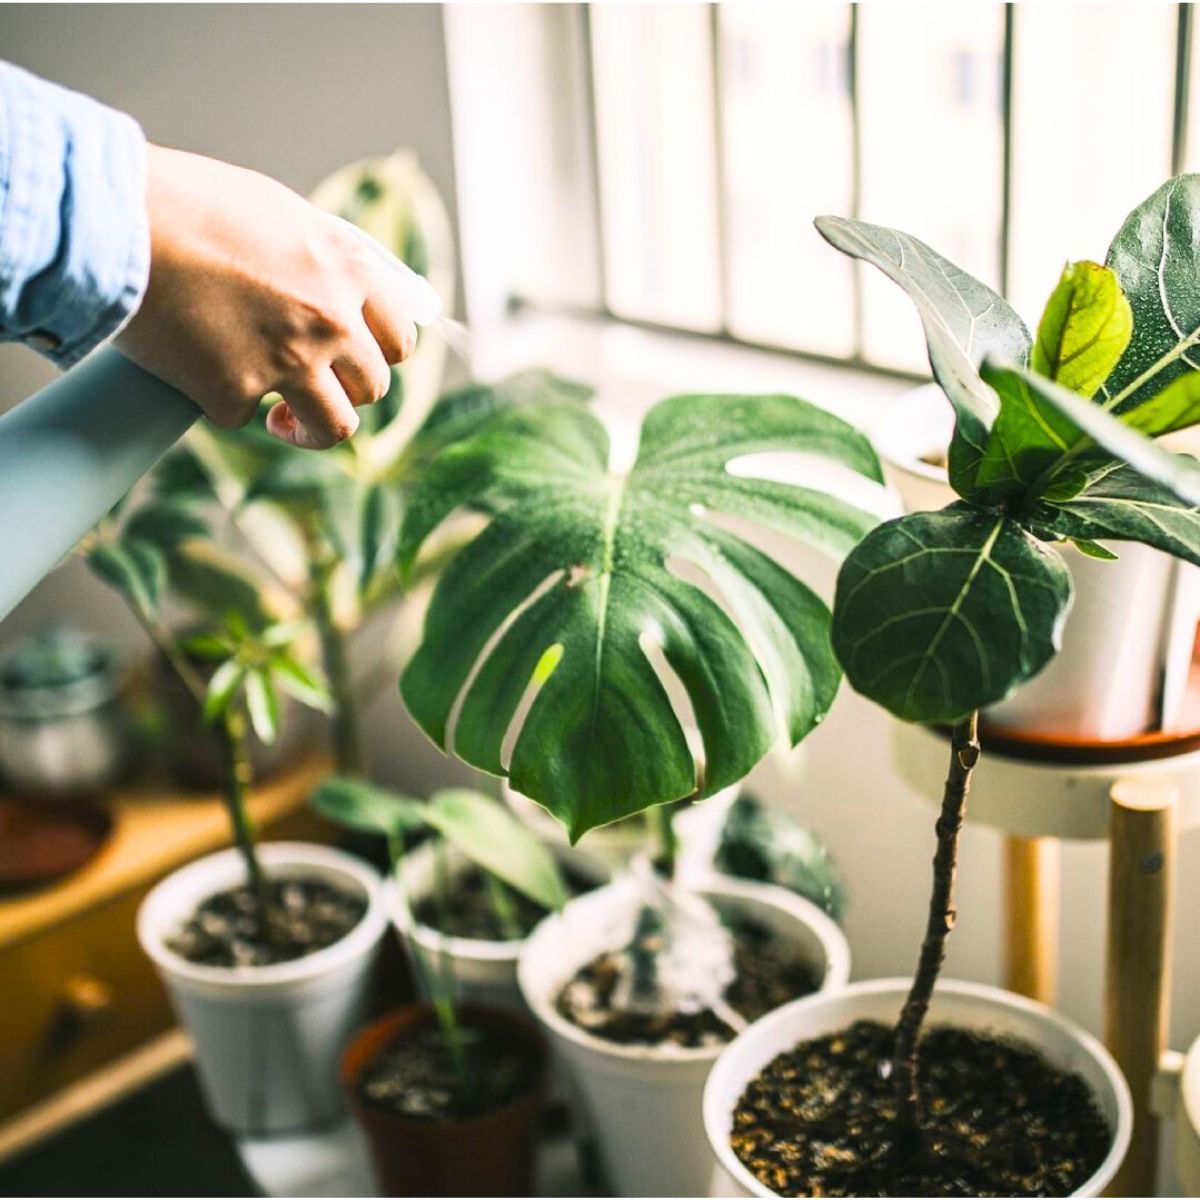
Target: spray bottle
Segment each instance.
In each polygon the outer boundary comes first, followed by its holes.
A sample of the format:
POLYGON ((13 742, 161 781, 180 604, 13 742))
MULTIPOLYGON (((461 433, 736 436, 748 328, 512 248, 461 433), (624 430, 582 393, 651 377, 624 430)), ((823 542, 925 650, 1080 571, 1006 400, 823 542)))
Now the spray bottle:
MULTIPOLYGON (((0 621, 39 582, 194 423, 200 411, 187 397, 130 362, 111 346, 91 354, 83 362, 0 418, 0 621)), ((403 279, 410 320, 427 327, 442 319, 440 298, 427 282, 367 234, 350 226, 403 279)))

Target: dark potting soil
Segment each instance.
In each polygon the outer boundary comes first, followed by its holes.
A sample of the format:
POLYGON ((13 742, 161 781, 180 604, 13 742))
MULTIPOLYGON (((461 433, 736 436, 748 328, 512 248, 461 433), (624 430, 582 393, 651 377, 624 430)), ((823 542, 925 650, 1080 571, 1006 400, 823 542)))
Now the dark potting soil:
POLYGON ((339 941, 357 925, 367 910, 365 899, 334 887, 323 880, 291 878, 267 881, 273 903, 268 937, 260 927, 257 899, 252 889, 245 885, 211 895, 167 943, 171 950, 193 963, 220 967, 263 966, 300 959, 339 941))
MULTIPOLYGON (((518 940, 528 935, 547 913, 547 909, 509 886, 503 890, 511 906, 512 925, 507 927, 497 909, 487 875, 479 868, 471 866, 454 874, 442 905, 434 895, 423 896, 414 906, 414 915, 420 924, 452 937, 500 941, 518 940)), ((567 868, 562 873, 569 896, 581 895, 598 885, 567 868)))
MULTIPOLYGON (((675 1011, 656 1013, 623 1011, 613 1008, 613 997, 621 978, 622 960, 618 952, 605 952, 583 965, 563 987, 556 1000, 557 1012, 594 1036, 625 1044, 674 1045, 690 1048, 723 1044, 733 1039, 736 1031, 710 1008, 687 1013, 675 1011)), ((724 993, 724 1002, 749 1022, 790 1001, 818 990, 821 980, 813 965, 790 950, 775 933, 757 922, 739 920, 729 924, 733 945, 735 977, 724 993)), ((638 947, 653 953, 652 933, 639 936, 638 947)))
POLYGON ((436 1025, 432 1023, 407 1030, 384 1048, 360 1073, 355 1086, 364 1103, 387 1112, 414 1120, 447 1121, 476 1118, 503 1108, 536 1085, 538 1067, 530 1061, 528 1047, 493 1028, 481 1028, 464 1021, 460 1026, 467 1067, 467 1082, 465 1086, 436 1025))
POLYGON ((1111 1133, 1087 1084, 1078 1076, 1057 1069, 1025 1043, 991 1038, 953 1027, 933 1027, 925 1035, 920 1046, 922 1124, 914 1145, 896 1137, 896 1105, 886 1066, 891 1049, 892 1029, 879 1023, 862 1021, 839 1033, 807 1042, 775 1058, 747 1087, 734 1112, 730 1146, 750 1171, 775 1192, 785 1196, 1068 1196, 1096 1171, 1111 1145, 1111 1133))

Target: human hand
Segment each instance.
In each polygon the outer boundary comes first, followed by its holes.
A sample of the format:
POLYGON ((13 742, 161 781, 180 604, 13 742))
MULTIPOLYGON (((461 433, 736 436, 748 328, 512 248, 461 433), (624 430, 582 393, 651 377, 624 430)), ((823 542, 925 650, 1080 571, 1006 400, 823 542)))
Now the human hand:
POLYGON ((117 347, 133 361, 190 396, 214 423, 227 429, 247 423, 266 394, 277 391, 284 397, 268 412, 267 427, 276 437, 300 447, 324 449, 352 435, 359 422, 353 406, 372 403, 387 393, 391 364, 403 361, 416 343, 416 329, 408 318, 399 279, 341 222, 266 176, 197 155, 149 145, 147 152, 147 198, 151 237, 150 283, 141 307, 117 339, 117 347))

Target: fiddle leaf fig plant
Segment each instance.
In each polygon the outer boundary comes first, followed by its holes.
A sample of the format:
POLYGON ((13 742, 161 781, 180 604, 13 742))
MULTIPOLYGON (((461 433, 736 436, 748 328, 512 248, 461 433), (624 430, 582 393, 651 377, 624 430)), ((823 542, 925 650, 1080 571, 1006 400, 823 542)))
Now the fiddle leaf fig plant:
POLYGON ((1035 341, 1003 298, 907 234, 840 218, 819 217, 816 227, 835 248, 877 266, 911 296, 923 321, 933 375, 955 411, 955 429, 947 455, 950 483, 960 498, 939 512, 912 513, 874 528, 847 556, 838 578, 831 635, 837 656, 854 688, 904 720, 950 725, 951 762, 939 818, 929 918, 913 985, 896 1028, 893 1062, 901 1124, 912 1134, 918 1131, 917 1046, 954 917, 953 888, 957 847, 971 775, 979 756, 978 710, 1004 698, 1047 665, 1058 650, 1072 599, 1071 575, 1057 547, 1069 542, 1095 558, 1117 557, 1102 541, 1135 541, 1200 564, 1200 468, 1194 459, 1156 446, 1153 438, 1200 422, 1200 290, 1200 243, 1192 233, 1200 222, 1200 175, 1170 180, 1126 219, 1105 262, 1068 263, 1039 323, 1035 341))
POLYGON ((430 603, 421 643, 404 672, 400 688, 410 712, 433 741, 484 772, 509 775, 515 788, 549 808, 575 840, 591 828, 682 797, 710 794, 742 778, 781 736, 793 746, 824 717, 841 678, 830 649, 830 611, 808 587, 718 518, 732 518, 782 533, 836 556, 849 551, 875 518, 821 488, 774 482, 731 472, 733 460, 768 450, 816 455, 878 483, 881 467, 867 440, 840 418, 791 396, 684 395, 659 402, 643 422, 637 462, 625 474, 611 470, 608 434, 598 418, 578 404, 548 403, 511 409, 435 456, 408 495, 399 538, 399 563, 407 573, 428 536, 452 513, 467 506, 493 514, 488 524, 444 569, 430 603), (682 686, 703 740, 705 768, 701 779, 667 686, 682 686), (528 707, 506 760, 506 738, 526 700, 528 707), (720 600, 687 577, 698 572, 715 588, 720 600))

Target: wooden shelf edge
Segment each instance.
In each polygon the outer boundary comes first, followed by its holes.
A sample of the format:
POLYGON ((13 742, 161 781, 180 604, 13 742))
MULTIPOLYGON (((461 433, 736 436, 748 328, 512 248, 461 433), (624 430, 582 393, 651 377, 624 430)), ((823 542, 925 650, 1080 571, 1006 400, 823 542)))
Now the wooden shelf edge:
POLYGON ((182 1030, 173 1029, 136 1050, 110 1063, 0 1125, 0 1163, 28 1149, 46 1138, 110 1105, 190 1059, 192 1051, 190 1040, 182 1030))

